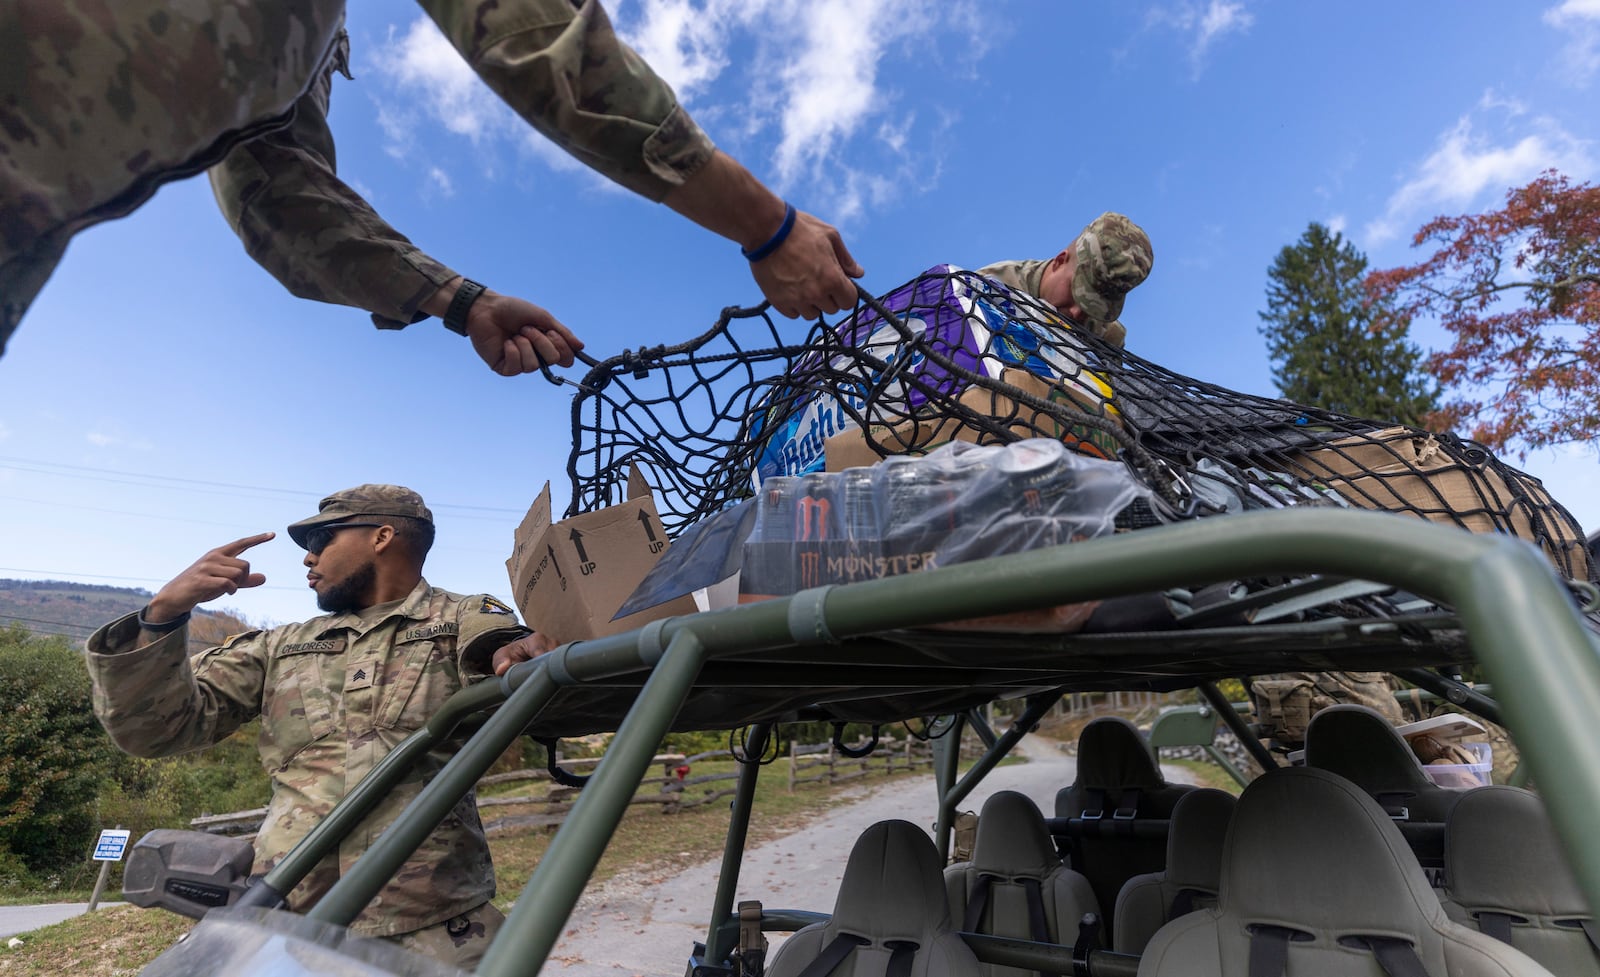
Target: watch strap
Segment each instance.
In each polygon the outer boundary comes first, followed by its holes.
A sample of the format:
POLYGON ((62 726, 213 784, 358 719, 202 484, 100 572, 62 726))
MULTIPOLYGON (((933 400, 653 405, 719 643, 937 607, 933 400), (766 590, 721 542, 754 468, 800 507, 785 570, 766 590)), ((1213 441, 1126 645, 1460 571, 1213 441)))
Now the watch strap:
POLYGON ((463 277, 462 281, 452 299, 443 319, 445 327, 462 336, 467 336, 466 319, 471 306, 486 289, 481 283, 463 277))

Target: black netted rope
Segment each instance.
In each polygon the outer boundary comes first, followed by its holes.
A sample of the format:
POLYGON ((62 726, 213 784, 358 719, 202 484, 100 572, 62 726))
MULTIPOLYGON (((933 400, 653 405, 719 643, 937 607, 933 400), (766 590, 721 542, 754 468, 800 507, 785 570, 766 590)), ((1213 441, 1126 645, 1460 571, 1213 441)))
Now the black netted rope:
POLYGON ((854 309, 831 320, 795 324, 775 317, 768 305, 725 308, 713 327, 688 342, 633 350, 590 365, 572 405, 571 515, 619 503, 635 466, 650 486, 669 535, 751 495, 758 476, 799 473, 774 448, 808 432, 789 430, 821 401, 832 408, 827 434, 845 427, 873 456, 924 451, 954 436, 989 444, 1040 436, 1062 439, 1091 454, 1120 460, 1158 496, 1163 510, 1131 524, 1291 505, 1340 505, 1402 512, 1479 531, 1505 532, 1539 544, 1566 577, 1593 579, 1581 528, 1535 479, 1498 460, 1483 447, 1455 437, 1234 391, 1175 373, 1074 327, 1048 305, 973 272, 940 267, 881 298, 861 292, 854 309), (960 320, 966 332, 955 338, 949 325, 960 320))

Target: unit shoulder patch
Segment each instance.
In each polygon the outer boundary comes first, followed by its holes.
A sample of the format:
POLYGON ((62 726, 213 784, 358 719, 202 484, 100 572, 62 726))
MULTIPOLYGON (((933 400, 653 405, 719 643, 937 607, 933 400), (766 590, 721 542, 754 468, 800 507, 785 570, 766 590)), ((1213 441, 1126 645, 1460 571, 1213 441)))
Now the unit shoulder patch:
POLYGON ((494 598, 486 595, 482 600, 481 605, 478 610, 481 613, 505 615, 514 615, 514 611, 508 606, 494 598))

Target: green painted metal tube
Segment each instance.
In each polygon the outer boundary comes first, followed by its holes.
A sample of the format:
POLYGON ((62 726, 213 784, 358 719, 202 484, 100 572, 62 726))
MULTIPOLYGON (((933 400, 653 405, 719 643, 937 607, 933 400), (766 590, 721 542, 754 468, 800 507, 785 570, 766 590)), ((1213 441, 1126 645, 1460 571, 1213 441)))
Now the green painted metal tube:
POLYGON ((341 802, 325 817, 279 862, 262 879, 276 894, 287 894, 307 876, 324 857, 337 850, 341 843, 396 784, 408 776, 419 759, 451 735, 462 720, 502 701, 506 695, 496 681, 484 681, 454 694, 420 729, 410 735, 374 765, 373 769, 355 785, 341 802))
POLYGON ((944 859, 948 859, 949 832, 957 807, 973 789, 1011 750, 1020 739, 1035 727, 1044 714, 1056 704, 1054 698, 1042 698, 1028 704, 1023 713, 995 742, 953 786, 941 793, 936 828, 936 843, 944 859))
MULTIPOLYGON (((1234 707, 1221 692, 1214 682, 1203 682, 1197 688, 1241 744, 1265 771, 1280 766, 1278 761, 1253 733, 1234 707)), ((1240 776, 1235 772, 1235 780, 1240 776)))
MULTIPOLYGON (((952 728, 933 741, 934 772, 937 795, 942 798, 953 788, 959 771, 960 745, 967 720, 966 715, 956 715, 952 722, 952 728)), ((942 864, 948 864, 953 827, 952 811, 941 804, 937 811, 934 841, 942 864)))
MULTIPOLYGON (((996 965, 1049 973, 1065 974, 1073 972, 1072 947, 961 931, 961 936, 981 962, 996 965)), ((1089 956, 1089 972, 1097 977, 1135 977, 1138 969, 1139 956, 1092 950, 1089 956)))
MULTIPOLYGON (((1482 689, 1469 687, 1462 683, 1447 679, 1429 670, 1409 668, 1395 670, 1395 674, 1422 688, 1428 698, 1450 702, 1497 724, 1503 724, 1498 703, 1482 689)), ((1397 700, 1404 702, 1408 692, 1399 690, 1395 693, 1397 700)))
POLYGON ((428 784, 306 916, 337 925, 349 925, 463 797, 472 791, 477 782, 559 689, 541 669, 520 685, 480 729, 428 784))
MULTIPOLYGON (((705 646, 686 629, 673 638, 650 675, 603 758, 526 885, 504 927, 487 952, 476 973, 485 977, 520 977, 538 970, 552 949, 652 759, 655 750, 690 691, 706 657, 705 646)), ((644 645, 650 630, 637 639, 644 645)), ((650 654, 651 649, 641 648, 640 654, 650 654)))
POLYGON ((760 767, 759 760, 766 750, 773 728, 771 723, 754 724, 746 748, 752 758, 741 767, 731 810, 729 827, 726 833, 723 857, 711 916, 712 924, 708 933, 706 959, 711 962, 720 962, 732 948, 723 944, 722 929, 716 922, 726 918, 732 912, 760 767))

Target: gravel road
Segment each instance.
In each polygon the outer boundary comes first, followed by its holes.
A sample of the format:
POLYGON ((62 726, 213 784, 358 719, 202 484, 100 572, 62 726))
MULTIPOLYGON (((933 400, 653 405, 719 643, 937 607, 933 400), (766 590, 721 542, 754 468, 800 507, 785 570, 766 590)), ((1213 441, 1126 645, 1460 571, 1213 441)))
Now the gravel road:
MULTIPOLYGON (((672 874, 638 872, 619 874, 584 893, 542 974, 546 977, 631 977, 635 975, 677 977, 683 973, 693 942, 704 938, 721 862, 717 858, 672 874)), ((793 834, 747 850, 735 900, 759 898, 766 907, 830 912, 851 846, 864 829, 882 819, 901 818, 931 829, 936 805, 932 775, 907 778, 847 795, 834 809, 793 834)), ((1047 815, 1053 812, 1055 792, 1075 778, 1075 760, 1046 739, 1024 739, 1018 750, 1029 762, 998 767, 961 806, 975 811, 996 790, 1017 790, 1031 797, 1047 815)), ((1187 770, 1164 767, 1169 781, 1188 782, 1187 770)), ((781 937, 770 934, 775 948, 781 937)))

